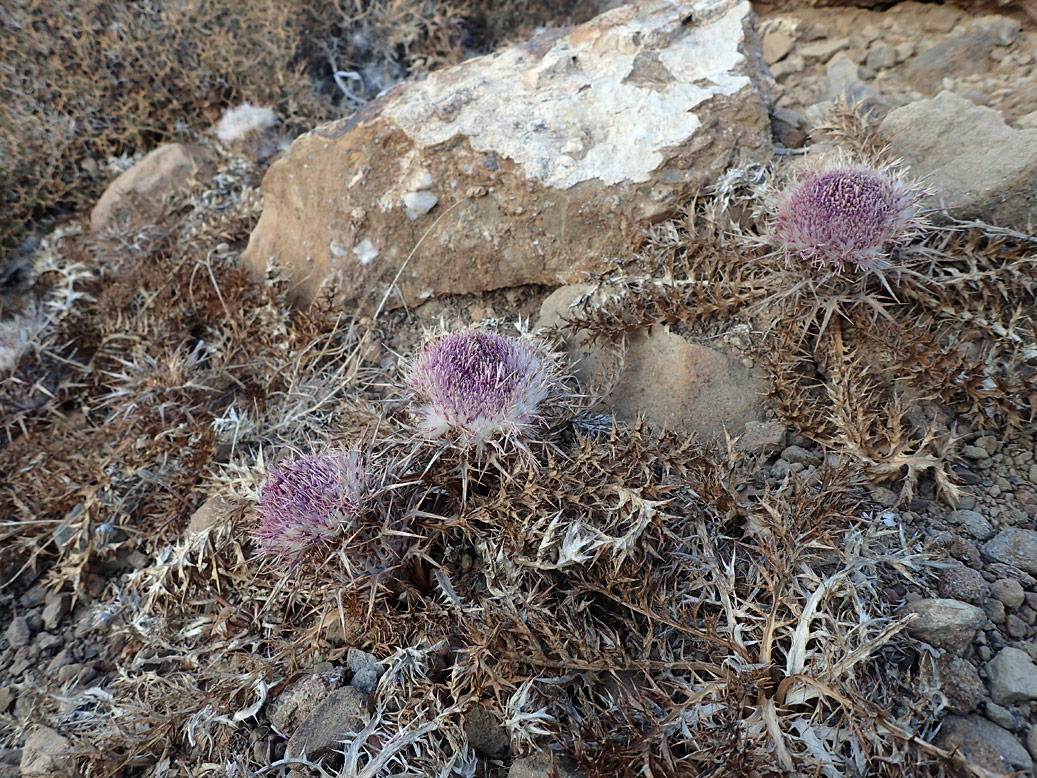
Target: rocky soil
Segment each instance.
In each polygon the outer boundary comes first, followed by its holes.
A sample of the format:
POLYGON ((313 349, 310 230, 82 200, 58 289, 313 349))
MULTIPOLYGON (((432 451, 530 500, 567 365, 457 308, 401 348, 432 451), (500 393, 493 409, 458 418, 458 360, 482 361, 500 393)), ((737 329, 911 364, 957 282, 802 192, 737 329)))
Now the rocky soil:
MULTIPOLYGON (((483 70, 455 71, 397 87, 356 116, 327 125, 301 139, 270 168, 263 186, 266 202, 242 261, 258 285, 273 266, 295 272, 288 298, 307 304, 333 285, 336 304, 359 316, 386 310, 385 336, 364 353, 367 370, 383 369, 414 349, 425 326, 523 318, 545 327, 559 323, 589 275, 604 275, 675 202, 692 196, 728 167, 797 157, 824 140, 819 130, 837 97, 859 102, 914 174, 933 184, 929 205, 959 220, 993 222, 1015 236, 1032 234, 1037 215, 1037 22, 1019 8, 979 14, 968 8, 909 1, 886 8, 757 6, 751 24, 731 20, 731 55, 716 42, 706 71, 680 74, 659 66, 674 55, 676 35, 662 24, 637 77, 704 108, 694 133, 649 133, 639 150, 644 159, 618 158, 614 139, 577 132, 609 121, 592 115, 629 80, 586 53, 613 63, 606 44, 622 10, 553 59, 523 62, 521 57, 560 40, 555 30, 507 52, 483 70), (572 122, 537 113, 544 94, 583 93, 585 80, 596 90, 572 122), (528 114, 559 125, 543 145, 518 122, 528 114), (468 101, 450 106, 441 97, 460 83, 468 101), (337 189, 348 193, 315 218, 310 215, 337 189), (510 102, 515 121, 486 134, 510 102), (695 83, 721 83, 716 94, 692 94, 695 83), (382 297, 387 282, 399 278, 398 295, 382 297), (347 261, 363 268, 340 284, 347 261), (301 185, 304 176, 319 177, 325 189, 301 185), (355 170, 367 170, 364 185, 353 189, 355 170)), ((952 469, 965 495, 953 506, 924 477, 910 499, 901 501, 898 482, 871 483, 868 494, 890 523, 937 558, 926 572, 883 593, 912 619, 905 629, 936 667, 942 724, 931 740, 971 761, 974 775, 1034 775, 1037 756, 1037 425, 986 428, 946 414, 930 422, 960 438, 952 469)), ((85 538, 54 532, 52 547, 29 568, 10 567, 0 599, 7 614, 0 625, 0 777, 76 774, 91 725, 117 730, 137 712, 111 698, 122 667, 140 647, 111 626, 159 553, 125 527, 101 525, 88 542, 101 551, 76 571, 76 587, 53 585, 74 575, 51 564, 85 538), (104 725, 76 720, 85 708, 109 713, 104 725)), ((606 348, 569 345, 581 382, 607 399, 604 408, 631 425, 641 415, 663 428, 716 440, 732 429, 759 458, 760 487, 821 472, 827 452, 779 418, 752 353, 750 332, 735 329, 696 338, 677 325, 631 335, 622 360, 606 348)), ((297 763, 262 772, 278 760, 331 757, 346 733, 364 730, 387 659, 367 652, 343 625, 335 657, 319 657, 232 709, 206 713, 236 727, 236 746, 255 775, 308 769, 297 763)), ((103 196, 84 229, 116 242, 127 213, 160 221, 166 204, 201 190, 243 193, 253 218, 260 214, 256 188, 271 159, 199 138, 200 145, 168 146, 155 152, 103 196)), ((480 759, 479 774, 529 778, 585 774, 543 744, 519 755, 496 711, 475 709, 466 722, 466 738, 480 759)), ((205 759, 214 743, 200 716, 186 737, 159 728, 149 754, 122 766, 123 774, 160 777, 242 775, 205 759)), ((178 533, 191 539, 224 525, 229 507, 193 492, 178 533)), ((193 660, 171 649, 148 660, 154 685, 193 660)), ((671 105, 617 103, 615 111, 680 113, 671 105)), ((242 240, 209 247, 238 261, 242 240)), ((250 628, 228 605, 225 630, 250 628)), ((60 253, 60 235, 39 250, 60 253)), ((125 726, 151 727, 144 717, 125 726)))

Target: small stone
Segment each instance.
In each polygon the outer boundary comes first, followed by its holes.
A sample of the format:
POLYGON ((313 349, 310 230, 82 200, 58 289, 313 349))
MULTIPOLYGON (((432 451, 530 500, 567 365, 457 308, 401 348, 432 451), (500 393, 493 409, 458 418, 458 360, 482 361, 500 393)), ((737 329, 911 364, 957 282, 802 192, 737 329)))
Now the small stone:
POLYGON ((300 725, 287 744, 286 755, 289 759, 305 753, 309 759, 318 759, 328 755, 348 736, 361 730, 367 722, 373 709, 371 697, 350 686, 337 689, 329 694, 300 725))
POLYGON ((849 47, 850 43, 849 38, 840 38, 838 39, 828 39, 802 45, 798 49, 798 54, 808 59, 816 59, 826 63, 834 54, 849 47))
POLYGON ((354 675, 351 681, 351 685, 366 694, 373 694, 376 689, 380 677, 384 674, 385 668, 374 655, 354 648, 349 648, 347 654, 347 664, 354 675))
POLYGON ((272 725, 281 733, 290 737, 329 693, 341 684, 344 672, 340 669, 325 673, 310 673, 291 682, 267 707, 267 717, 272 725))
POLYGON ((987 719, 1001 727, 1010 731, 1015 728, 1016 723, 1011 711, 1004 707, 993 702, 988 702, 985 708, 985 714, 987 719))
POLYGON ((886 487, 878 486, 871 486, 870 491, 872 498, 876 503, 885 508, 891 508, 897 503, 898 497, 896 493, 886 487))
POLYGON ((976 631, 986 623, 987 617, 983 610, 973 605, 950 599, 933 599, 922 599, 904 608, 906 614, 914 613, 919 616, 907 626, 908 633, 920 640, 940 648, 945 648, 955 654, 960 654, 974 639, 976 631))
POLYGON ((939 686, 947 701, 948 709, 955 713, 966 714, 976 709, 985 694, 986 690, 976 668, 972 663, 960 658, 945 654, 937 657, 936 662, 939 673, 939 686))
POLYGON ((944 720, 943 727, 937 744, 948 749, 958 747, 965 758, 989 770, 999 773, 1008 773, 1016 771, 1028 772, 1032 769, 1033 763, 1030 757, 1012 733, 980 716, 971 715, 967 716, 949 716, 944 720))
POLYGON ((6 714, 15 700, 16 696, 11 686, 0 687, 0 715, 6 714))
POLYGON ((991 586, 990 592, 993 597, 1000 601, 1008 608, 1015 609, 1020 607, 1025 602, 1025 593, 1021 584, 1016 579, 1002 578, 994 582, 991 586))
POLYGON ((1037 668, 1024 651, 1011 647, 1005 647, 987 664, 986 669, 991 697, 995 703, 1010 705, 1037 699, 1037 668))
POLYGON ((45 630, 52 631, 59 626, 64 617, 68 613, 71 603, 71 599, 70 595, 66 593, 62 593, 51 599, 44 608, 42 612, 42 623, 45 630))
POLYGON ((799 463, 805 466, 812 465, 818 465, 821 461, 821 457, 797 445, 787 446, 782 452, 781 458, 791 463, 799 463))
POLYGON ((544 750, 514 761, 509 769, 508 778, 582 778, 583 774, 577 767, 568 760, 548 750, 544 750))
POLYGON ((1001 530, 993 539, 983 545, 982 550, 983 554, 990 559, 1015 567, 1032 575, 1037 575, 1037 531, 1012 527, 1001 530))
POLYGON ((82 672, 84 668, 84 665, 76 663, 70 663, 62 666, 57 672, 58 681, 63 684, 78 677, 82 672))
POLYGON ((988 600, 990 593, 990 587, 979 571, 969 568, 960 563, 955 561, 941 571, 940 576, 939 592, 942 597, 954 600, 958 600, 976 605, 981 605, 988 600))
MULTIPOLYGON (((975 105, 955 94, 944 90, 933 99, 917 101, 891 111, 882 122, 879 132, 889 140, 891 152, 903 158, 915 177, 925 179, 933 193, 923 201, 923 207, 946 209, 952 217, 992 220, 1002 226, 1024 230, 1029 222, 1037 221, 1037 194, 1032 185, 1037 171, 1037 131, 1010 128, 999 111, 975 105), (954 144, 945 143, 944 138, 955 138, 954 144)), ((976 445, 963 450, 967 457, 983 450, 976 445)), ((940 62, 939 69, 948 68, 947 62, 940 62)))
POLYGON ((998 600, 992 599, 982 604, 984 611, 991 622, 997 625, 1005 624, 1006 619, 1006 612, 1004 604, 998 600))
POLYGON ((875 72, 893 67, 897 64, 897 51, 895 47, 884 45, 879 45, 872 48, 869 52, 865 61, 865 65, 870 71, 875 72))
POLYGON ((1026 637, 1030 632, 1028 624, 1017 614, 1008 614, 1005 621, 1005 631, 1009 637, 1018 640, 1026 637))
POLYGON ((972 460, 984 460, 989 458, 989 453, 984 449, 975 445, 966 445, 961 449, 964 456, 972 460))
POLYGON ((779 79, 785 76, 803 71, 806 63, 803 57, 796 54, 794 54, 781 61, 774 64, 771 68, 772 75, 775 79, 779 79))
POLYGON ((957 525, 964 526, 969 535, 979 540, 986 540, 993 536, 995 530, 989 521, 980 513, 974 510, 954 510, 947 515, 947 521, 957 525))
POLYGON ((1029 751, 1033 758, 1037 759, 1037 724, 1030 726, 1027 741, 1027 746, 1029 751))
POLYGON ((69 740, 54 730, 46 727, 37 727, 27 738, 22 753, 20 765, 20 769, 22 777, 63 774, 68 763, 68 757, 70 746, 69 740))
POLYGON ((477 705, 466 713, 464 727, 467 738, 472 748, 478 753, 490 759, 502 759, 509 751, 509 740, 507 732, 500 720, 493 712, 482 706, 477 705))
POLYGON ((753 454, 760 454, 769 456, 785 447, 786 429, 785 424, 774 422, 763 422, 751 421, 746 423, 744 432, 737 440, 735 446, 738 451, 753 454))
POLYGON ((23 616, 18 616, 13 619, 4 634, 10 646, 16 649, 28 645, 31 640, 32 636, 27 619, 23 616))
POLYGON ((123 214, 152 219, 160 215, 157 210, 170 195, 185 193, 198 183, 208 179, 216 172, 216 155, 211 149, 192 144, 171 143, 157 148, 150 152, 139 162, 116 178, 106 189, 91 212, 90 221, 92 230, 98 231, 112 224, 123 214))
POLYGON ((1031 483, 1037 484, 1037 463, 1030 465, 1028 476, 1031 483))
POLYGON ((986 435, 976 439, 973 444, 987 452, 988 456, 992 456, 999 451, 999 441, 994 435, 986 435))
POLYGON ((219 525, 226 521, 234 507, 233 503, 222 495, 216 495, 208 500, 192 514, 187 527, 188 533, 198 533, 219 525))
POLYGON ((779 27, 766 32, 761 38, 761 45, 764 61, 770 67, 785 57, 792 49, 795 43, 793 36, 786 30, 779 27))

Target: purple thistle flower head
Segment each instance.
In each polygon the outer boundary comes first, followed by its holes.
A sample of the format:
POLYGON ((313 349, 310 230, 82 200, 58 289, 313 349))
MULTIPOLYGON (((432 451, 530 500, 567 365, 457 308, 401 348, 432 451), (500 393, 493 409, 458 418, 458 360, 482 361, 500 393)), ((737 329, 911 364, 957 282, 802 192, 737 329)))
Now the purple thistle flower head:
POLYGON ((799 181, 774 197, 771 206, 770 238, 783 249, 786 257, 795 256, 821 267, 852 265, 856 270, 866 270, 880 265, 892 245, 912 239, 923 223, 919 213, 919 202, 925 192, 907 184, 889 171, 858 165, 843 164, 805 172, 799 181))
POLYGON ((261 521, 253 536, 259 547, 259 555, 281 559, 296 558, 309 549, 328 540, 356 523, 363 513, 369 493, 369 476, 364 458, 356 449, 331 451, 284 461, 272 470, 261 489, 258 511, 261 521))
POLYGON ((465 448, 475 447, 481 450, 489 441, 519 433, 538 421, 538 407, 547 396, 555 379, 552 361, 538 354, 532 346, 522 341, 471 328, 426 343, 407 375, 407 384, 415 400, 421 404, 414 411, 422 434, 433 439, 451 435, 465 448))

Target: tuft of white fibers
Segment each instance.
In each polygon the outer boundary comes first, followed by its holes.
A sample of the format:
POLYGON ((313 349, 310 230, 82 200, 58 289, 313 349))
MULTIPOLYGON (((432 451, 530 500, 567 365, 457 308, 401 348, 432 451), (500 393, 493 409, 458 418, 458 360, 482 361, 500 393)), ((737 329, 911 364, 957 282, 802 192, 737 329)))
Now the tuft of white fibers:
POLYGON ((276 125, 278 121, 276 114, 271 108, 254 106, 246 101, 236 107, 227 109, 220 120, 215 129, 217 136, 221 142, 229 144, 243 139, 253 132, 260 132, 276 125))

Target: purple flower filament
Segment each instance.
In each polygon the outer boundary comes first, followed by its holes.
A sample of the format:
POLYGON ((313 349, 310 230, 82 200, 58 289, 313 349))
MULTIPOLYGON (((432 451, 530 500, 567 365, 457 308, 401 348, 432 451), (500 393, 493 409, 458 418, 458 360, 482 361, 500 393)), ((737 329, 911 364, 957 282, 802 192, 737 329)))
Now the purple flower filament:
POLYGON ((330 539, 356 522, 362 512, 367 494, 367 475, 365 465, 359 452, 351 450, 305 456, 284 462, 272 471, 262 488, 258 510, 262 522, 253 535, 260 547, 260 555, 282 558, 296 556, 316 545, 330 539))
POLYGON ((874 266, 887 254, 889 244, 910 238, 918 224, 918 204, 921 194, 887 173, 860 166, 844 166, 803 173, 803 179, 778 197, 772 226, 775 239, 783 246, 786 256, 794 255, 818 265, 842 267, 848 263, 862 269, 874 266))
POLYGON ((548 364, 527 345, 520 341, 472 329, 448 335, 425 346, 408 375, 408 384, 416 399, 423 403, 415 411, 422 433, 431 438, 438 438, 453 432, 462 445, 481 447, 498 435, 515 433, 536 421, 538 405, 547 395, 550 378, 548 364))

